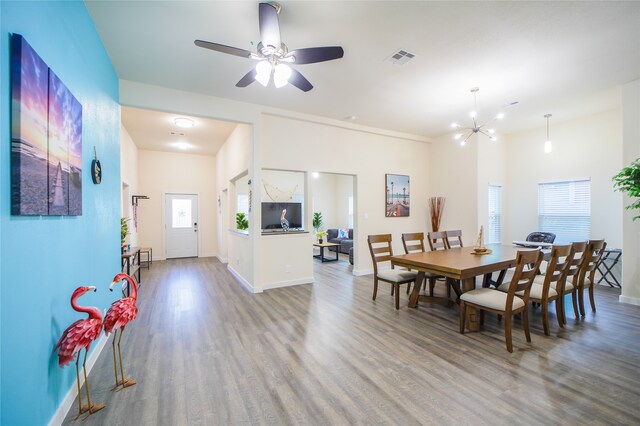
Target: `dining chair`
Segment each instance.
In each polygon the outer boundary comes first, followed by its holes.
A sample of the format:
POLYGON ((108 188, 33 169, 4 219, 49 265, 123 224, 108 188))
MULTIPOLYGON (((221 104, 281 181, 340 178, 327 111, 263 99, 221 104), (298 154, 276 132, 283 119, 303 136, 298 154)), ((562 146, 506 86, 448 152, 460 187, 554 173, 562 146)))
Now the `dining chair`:
MULTIPOLYGON (((446 242, 446 236, 444 231, 428 232, 427 237, 428 243, 431 251, 442 250, 446 250, 449 248, 446 242)), ((447 298, 450 298, 451 294, 451 289, 453 288, 456 295, 456 302, 459 302, 459 297, 461 293, 460 281, 448 278, 445 278, 445 282, 447 286, 447 298)), ((429 295, 433 297, 434 287, 435 286, 431 286, 431 281, 430 283, 429 295)))
POLYGON ((578 277, 583 260, 586 253, 587 243, 586 241, 583 242, 573 242, 572 247, 574 252, 574 256, 568 266, 569 268, 563 289, 562 297, 560 299, 562 306, 561 312, 563 323, 567 324, 565 305, 565 297, 570 294, 572 299, 572 304, 575 318, 580 319, 578 304, 577 285, 578 277))
POLYGON ((427 234, 428 239, 428 243, 431 251, 440 250, 446 250, 447 246, 445 240, 445 235, 443 231, 435 232, 432 231, 427 234))
MULTIPOLYGON (((414 233, 403 233, 401 237, 405 254, 425 252, 424 237, 424 232, 416 232, 414 233)), ((427 281, 429 284, 429 288, 430 296, 433 296, 433 292, 437 279, 444 279, 444 277, 431 273, 425 272, 425 289, 427 281)), ((408 287, 406 291, 410 291, 408 287)), ((451 293, 448 290, 448 295, 451 293)))
POLYGON ((444 231, 445 236, 444 240, 448 248, 463 247, 462 236, 462 230, 451 230, 449 231, 444 231))
POLYGON ((508 352, 513 352, 512 341, 512 326, 513 318, 517 313, 522 313, 522 323, 527 342, 531 342, 528 320, 528 305, 532 282, 536 275, 536 271, 542 260, 544 254, 537 248, 536 250, 518 251, 516 255, 516 270, 506 293, 496 289, 486 288, 480 288, 463 293, 460 298, 460 333, 464 334, 467 309, 471 307, 479 310, 480 324, 484 324, 484 310, 505 317, 505 339, 508 352), (534 264, 535 268, 526 270, 525 266, 530 263, 534 264), (521 297, 515 293, 522 293, 521 297))
POLYGON ((402 270, 396 270, 391 263, 391 270, 379 270, 379 264, 385 262, 389 261, 391 256, 393 256, 392 242, 392 238, 391 234, 382 234, 378 235, 369 235, 367 240, 374 268, 374 279, 373 300, 376 299, 378 285, 378 281, 386 282, 392 285, 392 296, 395 292, 395 307, 399 310, 399 291, 400 285, 405 284, 415 283, 418 274, 416 271, 402 270))
POLYGON ((586 248, 577 278, 577 287, 580 315, 585 318, 584 295, 584 290, 586 286, 588 288, 591 307, 593 312, 596 312, 594 293, 596 267, 600 261, 607 244, 604 239, 600 240, 589 240, 586 248))
MULTIPOLYGON (((555 301, 557 322, 560 327, 564 327, 562 312, 563 307, 562 303, 563 291, 566 279, 569 271, 569 267, 574 256, 574 247, 569 243, 568 245, 552 245, 551 250, 550 257, 545 275, 536 275, 531 286, 529 298, 530 302, 536 303, 542 306, 543 327, 545 335, 550 336, 550 331, 548 315, 549 303, 555 301)), ((504 283, 497 288, 501 291, 507 292, 509 288, 510 283, 504 283)), ((516 295, 521 297, 523 293, 518 291, 516 295)))

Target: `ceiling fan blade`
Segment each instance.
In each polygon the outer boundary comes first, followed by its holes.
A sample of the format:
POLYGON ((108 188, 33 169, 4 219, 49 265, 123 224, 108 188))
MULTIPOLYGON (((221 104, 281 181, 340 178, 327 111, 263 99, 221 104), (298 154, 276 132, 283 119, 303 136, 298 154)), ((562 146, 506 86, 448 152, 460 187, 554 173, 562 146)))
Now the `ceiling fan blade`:
POLYGON ((291 70, 291 74, 288 80, 289 83, 303 91, 306 92, 310 91, 313 87, 313 86, 301 73, 296 70, 292 68, 291 70))
POLYGON ((251 58, 253 54, 249 51, 242 49, 224 45, 216 43, 209 42, 201 40, 195 40, 194 42, 196 46, 224 53, 233 55, 247 58, 251 58))
POLYGON ((274 6, 268 3, 259 3, 259 25, 262 44, 265 46, 272 46, 278 50, 281 46, 281 41, 277 10, 274 6))
POLYGON ((255 68, 252 68, 249 72, 242 77, 236 84, 236 87, 246 87, 255 81, 255 79, 257 72, 255 68))
POLYGON ((326 47, 319 47, 298 49, 289 52, 287 57, 293 56, 294 58, 293 64, 307 64, 333 60, 342 58, 344 54, 343 48, 339 46, 328 46, 326 47))

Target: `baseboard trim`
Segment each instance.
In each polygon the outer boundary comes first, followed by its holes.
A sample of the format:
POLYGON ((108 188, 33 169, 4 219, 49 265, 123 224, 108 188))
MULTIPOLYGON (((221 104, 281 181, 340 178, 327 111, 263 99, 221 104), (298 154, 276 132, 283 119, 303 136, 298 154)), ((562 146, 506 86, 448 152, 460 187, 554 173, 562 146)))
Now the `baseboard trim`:
POLYGON ((227 264, 227 268, 229 271, 244 288, 251 293, 262 293, 263 289, 258 287, 254 287, 243 277, 235 270, 233 268, 231 265, 227 264))
MULTIPOLYGON (((60 426, 70 411, 77 396, 77 387, 75 381, 73 381, 71 386, 58 408, 48 423, 49 426, 60 426)), ((87 375, 89 376, 91 371, 95 364, 100 354, 104 348, 108 340, 108 336, 103 333, 97 342, 94 347, 95 348, 88 357, 86 366, 87 370, 87 375)), ((81 387, 84 383, 84 377, 81 375, 80 379, 81 387)))
POLYGON ((640 306, 640 298, 637 298, 619 295, 619 302, 622 303, 640 306))
POLYGON ((216 255, 215 257, 219 259, 218 260, 222 263, 228 263, 228 258, 224 257, 221 257, 216 255))
POLYGON ((373 274, 373 269, 358 269, 354 268, 351 273, 355 276, 361 276, 373 274))
POLYGON ((308 277, 300 279, 293 280, 267 283, 262 286, 263 290, 275 289, 276 288, 286 287, 305 284, 312 284, 314 281, 313 277, 308 277))

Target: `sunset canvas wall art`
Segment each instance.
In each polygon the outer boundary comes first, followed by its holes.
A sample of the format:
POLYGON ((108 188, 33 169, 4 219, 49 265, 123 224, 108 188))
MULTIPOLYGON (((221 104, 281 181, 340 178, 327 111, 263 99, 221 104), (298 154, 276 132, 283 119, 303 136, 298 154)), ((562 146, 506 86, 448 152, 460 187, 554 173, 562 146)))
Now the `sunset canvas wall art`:
POLYGON ((12 138, 11 159, 12 215, 82 215, 82 106, 65 85, 38 55, 22 36, 14 34, 11 39, 12 138))

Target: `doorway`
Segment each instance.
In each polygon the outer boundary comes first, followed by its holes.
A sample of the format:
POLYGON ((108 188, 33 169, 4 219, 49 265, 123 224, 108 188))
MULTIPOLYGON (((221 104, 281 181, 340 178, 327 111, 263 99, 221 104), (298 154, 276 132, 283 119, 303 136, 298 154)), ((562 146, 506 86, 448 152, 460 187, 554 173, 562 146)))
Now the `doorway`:
POLYGON ((198 194, 181 194, 169 193, 165 195, 165 225, 166 259, 173 258, 198 257, 198 194))
MULTIPOLYGON (((337 256, 340 261, 335 264, 351 268, 355 261, 354 254, 356 243, 356 221, 357 215, 356 176, 347 174, 314 172, 310 181, 312 215, 317 213, 321 215, 322 221, 321 231, 325 231, 324 242, 338 245, 324 250, 330 252, 338 251, 337 256)), ((325 257, 329 258, 336 255, 327 253, 325 257)), ((315 243, 317 237, 313 237, 315 243)), ((314 254, 318 254, 317 248, 314 254)))

